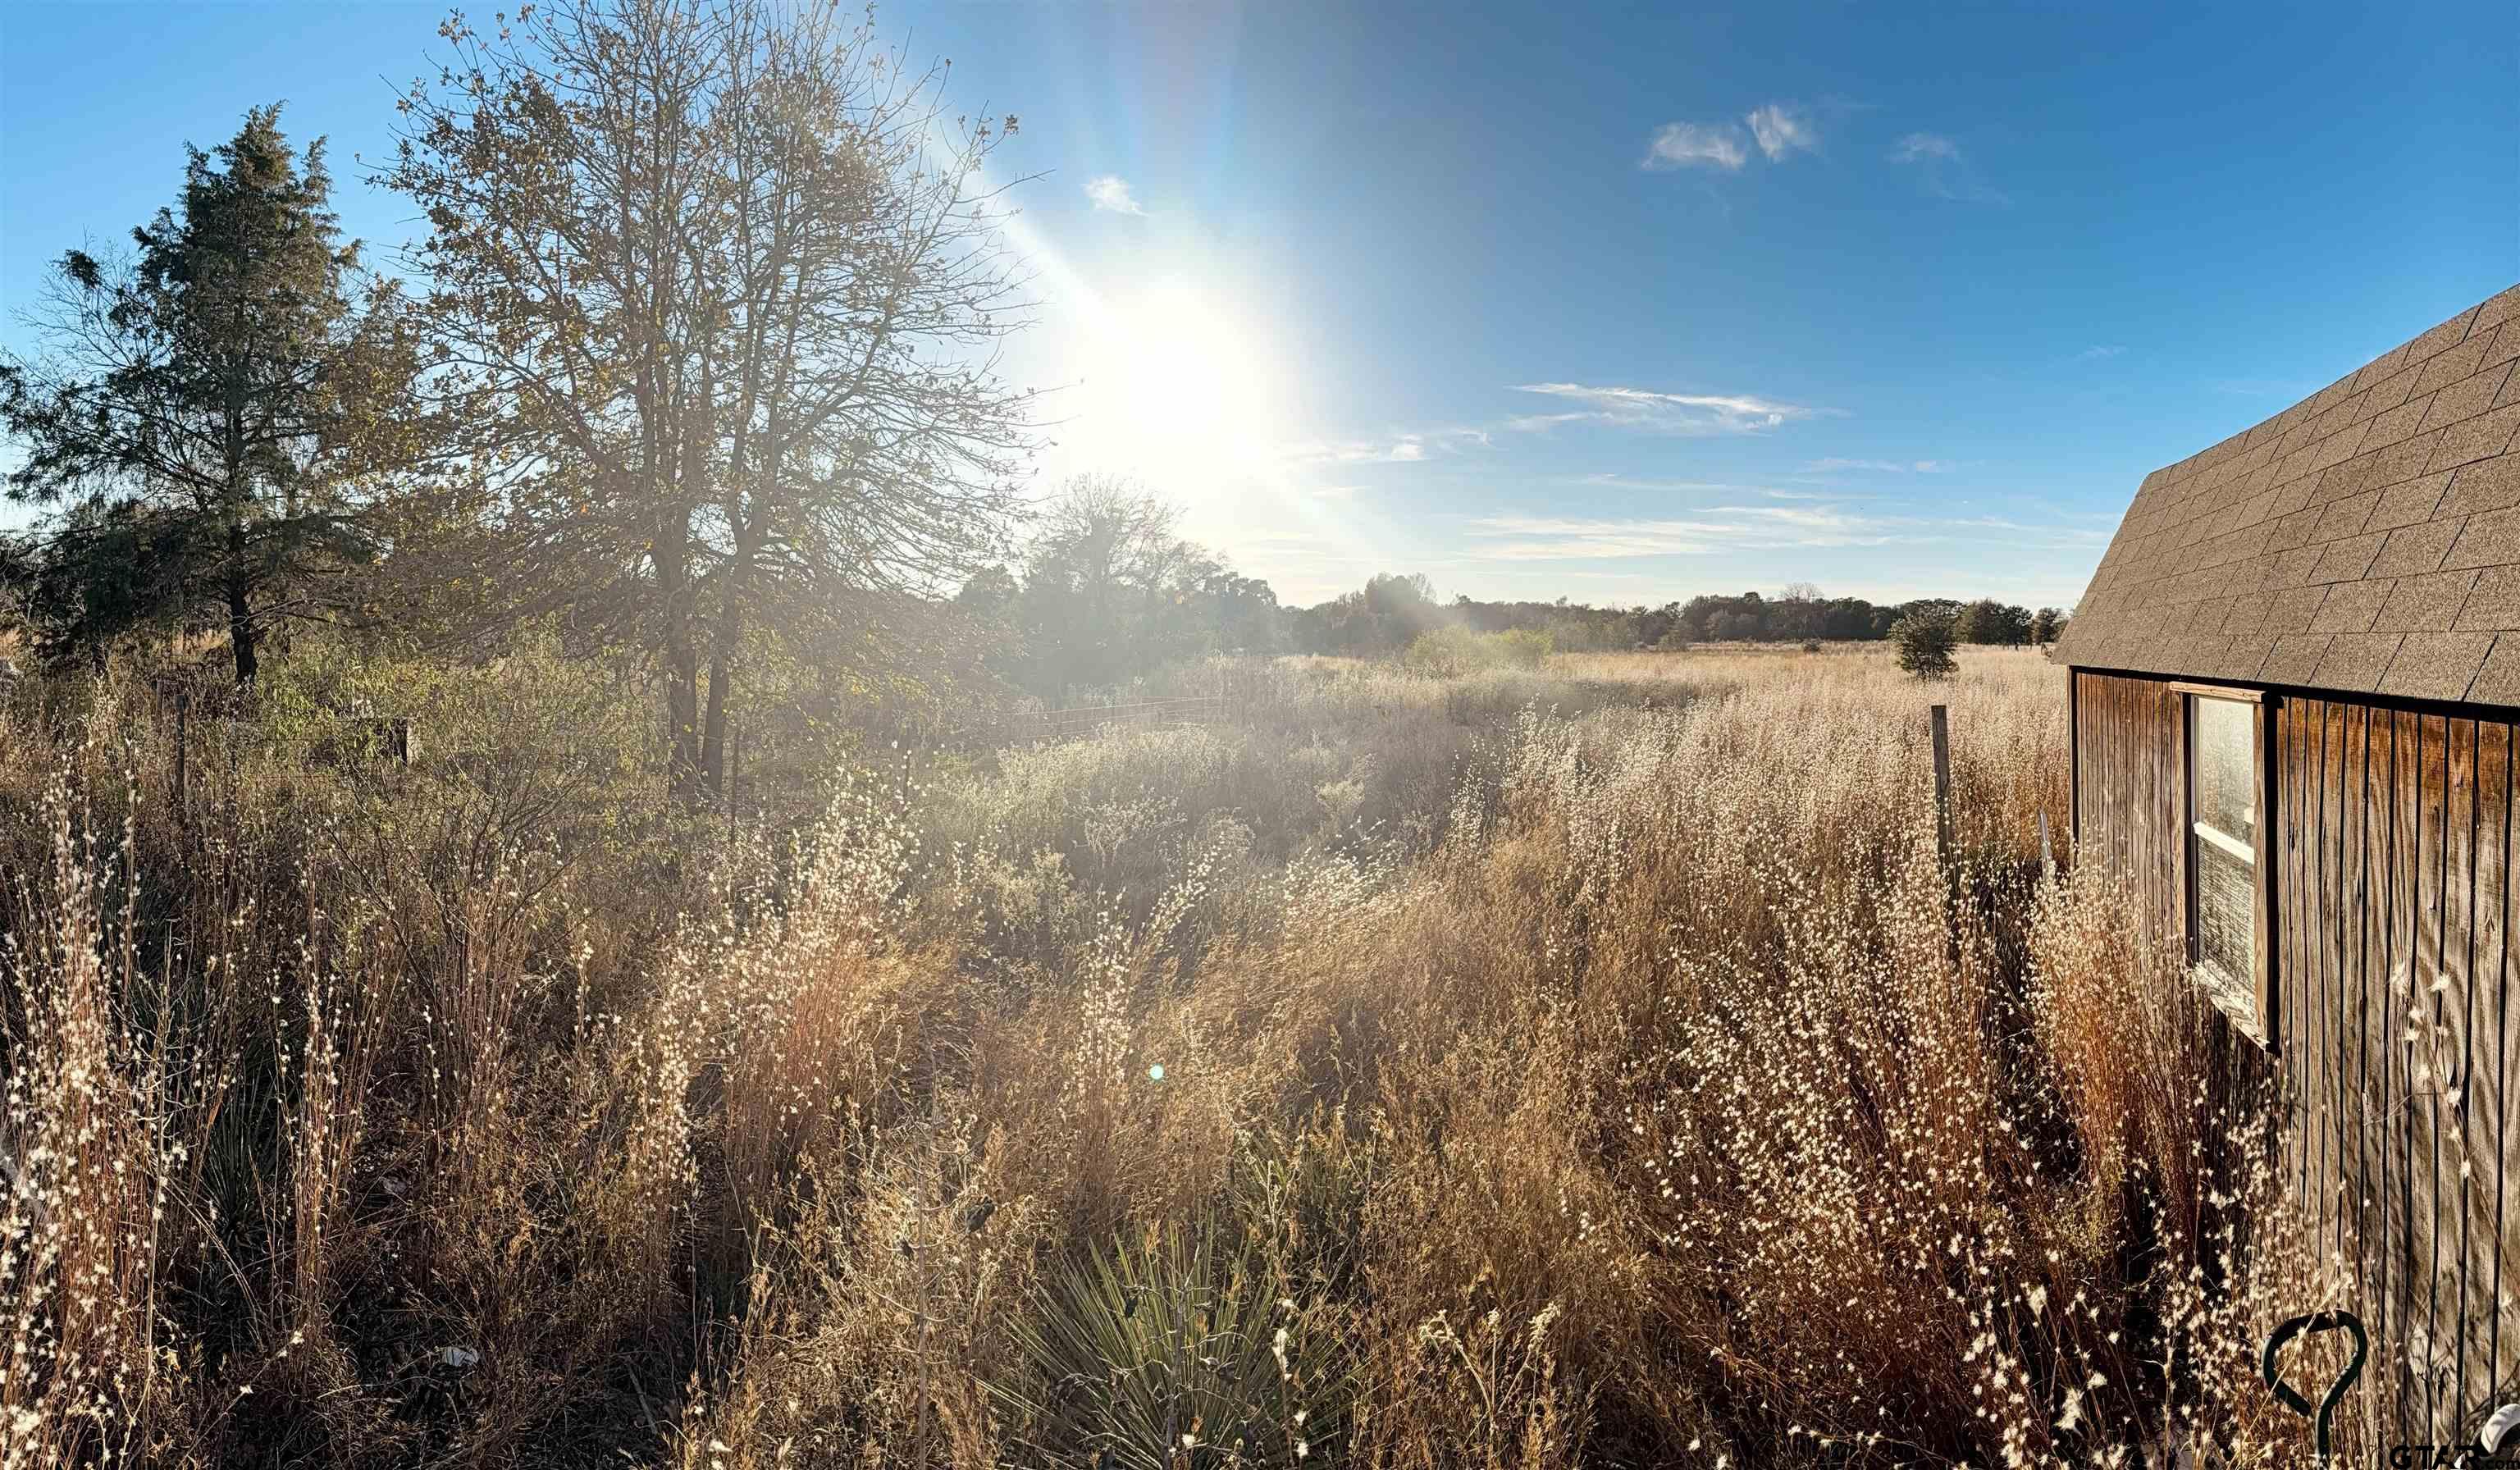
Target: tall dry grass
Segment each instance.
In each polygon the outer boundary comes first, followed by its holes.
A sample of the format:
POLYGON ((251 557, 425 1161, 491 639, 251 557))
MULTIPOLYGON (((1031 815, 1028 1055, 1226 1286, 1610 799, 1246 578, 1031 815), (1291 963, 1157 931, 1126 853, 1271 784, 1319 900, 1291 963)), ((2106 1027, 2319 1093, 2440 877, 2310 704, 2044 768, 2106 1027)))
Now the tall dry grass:
POLYGON ((2262 1100, 2232 1091, 2208 1016, 2065 851, 2060 676, 2030 655, 1981 654, 1930 691, 1868 653, 1578 656, 1450 680, 1325 661, 1234 670, 1235 722, 995 755, 891 758, 829 775, 810 824, 740 825, 659 804, 636 690, 552 660, 403 676, 343 660, 198 729, 181 811, 165 724, 131 683, 20 690, 0 725, 0 860, 8 864, 0 1464, 1292 1465, 2158 1463, 2169 1441, 2249 1464, 2298 1457, 2303 1431, 2254 1384, 2251 1346, 2276 1316, 2326 1300, 2275 1190, 2262 1100), (443 754, 389 772, 327 751, 329 715, 397 686, 425 702, 443 754), (1924 704, 1952 705, 1958 854, 1935 851, 1924 704), (2067 871, 2042 869, 2042 814, 2067 871))

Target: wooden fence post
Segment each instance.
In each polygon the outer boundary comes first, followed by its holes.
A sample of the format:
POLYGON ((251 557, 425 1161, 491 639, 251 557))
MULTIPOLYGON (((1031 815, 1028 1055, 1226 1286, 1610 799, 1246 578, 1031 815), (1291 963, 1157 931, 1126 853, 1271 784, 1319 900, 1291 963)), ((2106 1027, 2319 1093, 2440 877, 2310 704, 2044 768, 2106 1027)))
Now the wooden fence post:
POLYGON ((1947 866, 1952 858, 1951 779, 1947 705, 1936 703, 1930 709, 1937 844, 1939 857, 1947 866))

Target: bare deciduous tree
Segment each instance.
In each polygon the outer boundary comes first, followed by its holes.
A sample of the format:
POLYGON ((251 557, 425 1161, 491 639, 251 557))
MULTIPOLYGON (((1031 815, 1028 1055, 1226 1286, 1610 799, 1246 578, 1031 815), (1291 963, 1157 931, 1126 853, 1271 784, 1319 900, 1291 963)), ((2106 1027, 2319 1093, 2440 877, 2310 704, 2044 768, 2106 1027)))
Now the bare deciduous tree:
POLYGON ((828 653, 834 629, 870 624, 889 601, 936 598, 1002 551, 1005 525, 1020 505, 1011 482, 1028 443, 1028 402, 996 376, 994 346, 1024 319, 1023 281, 1001 245, 982 164, 1013 125, 944 116, 934 72, 910 76, 830 5, 760 0, 562 0, 485 36, 453 19, 441 30, 455 58, 402 101, 407 122, 387 182, 425 206, 431 230, 411 263, 430 280, 442 387, 478 426, 469 479, 447 522, 464 530, 414 563, 469 584, 484 615, 560 614, 581 639, 652 649, 663 665, 674 783, 692 791, 717 778, 729 686, 739 657, 758 640, 812 636, 828 653))
POLYGON ((934 100, 938 75, 907 77, 876 48, 864 21, 845 30, 828 7, 790 13, 759 0, 740 0, 726 12, 726 88, 711 121, 728 205, 702 269, 719 290, 718 319, 733 344, 718 412, 724 437, 708 694, 700 760, 713 782, 722 765, 731 666, 750 628, 830 635, 957 585, 1003 550, 998 533, 1018 510, 1012 479, 1028 437, 1028 395, 1010 392, 995 375, 995 346, 1024 313, 1019 273, 1001 246, 979 168, 994 140, 1014 126, 946 119, 934 100))

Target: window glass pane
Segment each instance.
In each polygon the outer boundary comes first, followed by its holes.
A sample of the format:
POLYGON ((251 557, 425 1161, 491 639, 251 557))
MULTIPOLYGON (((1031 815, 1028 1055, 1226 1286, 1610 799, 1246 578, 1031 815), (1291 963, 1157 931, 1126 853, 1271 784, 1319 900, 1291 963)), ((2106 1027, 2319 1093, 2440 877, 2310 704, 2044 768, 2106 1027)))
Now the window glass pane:
POLYGON ((2216 970, 2227 980, 2242 983, 2252 976, 2252 943, 2255 878, 2253 866, 2207 840, 2197 839, 2191 844, 2195 862, 2197 957, 2200 963, 2216 970))
POLYGON ((2245 844, 2254 845, 2256 819, 2253 707, 2243 702, 2191 695, 2194 818, 2245 844))

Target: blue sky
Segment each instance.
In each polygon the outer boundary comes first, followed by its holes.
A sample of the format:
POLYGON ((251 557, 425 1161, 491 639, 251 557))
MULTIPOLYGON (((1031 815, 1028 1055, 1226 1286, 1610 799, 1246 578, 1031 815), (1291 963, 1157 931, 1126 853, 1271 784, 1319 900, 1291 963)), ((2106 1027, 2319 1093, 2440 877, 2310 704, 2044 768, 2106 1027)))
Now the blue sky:
MULTIPOLYGON (((1295 601, 1316 601, 1382 569, 1426 572, 1444 593, 1643 602, 1796 581, 1881 600, 1941 593, 2069 603, 2143 472, 2230 434, 2520 276, 2520 31, 2506 3, 2290 8, 2278 21, 2239 7, 1765 6, 1729 10, 1169 3, 1151 6, 941 1, 881 10, 883 35, 918 58, 950 57, 953 100, 1022 120, 1001 160, 1045 302, 1008 361, 1018 380, 1056 389, 1039 483, 1089 468, 1137 473, 1185 507, 1190 529, 1295 601)), ((346 226, 379 245, 410 235, 409 209, 365 188, 353 156, 385 149, 394 91, 424 68, 441 5, 34 4, 0 12, 0 308, 22 309, 51 258, 85 238, 117 239, 174 193, 184 141, 216 143, 251 104, 285 98, 293 135, 330 134, 346 226)))

